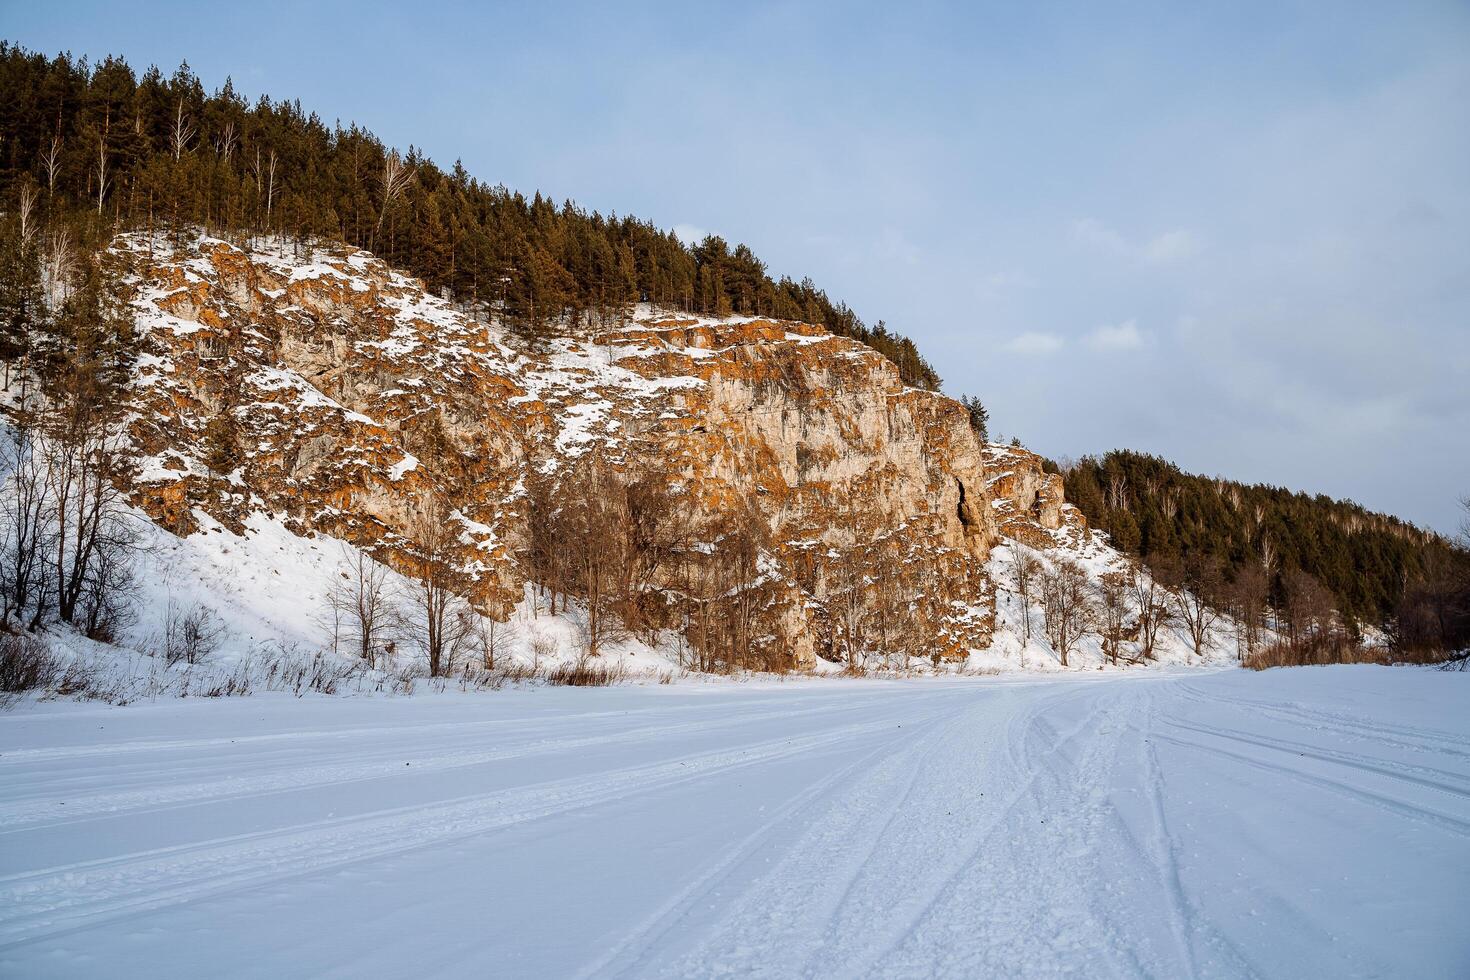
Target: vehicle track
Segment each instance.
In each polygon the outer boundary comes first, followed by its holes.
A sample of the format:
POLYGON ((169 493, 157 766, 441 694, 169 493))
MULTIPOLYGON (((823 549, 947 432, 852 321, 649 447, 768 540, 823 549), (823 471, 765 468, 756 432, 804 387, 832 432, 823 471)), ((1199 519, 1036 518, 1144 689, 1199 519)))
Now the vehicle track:
POLYGON ((0 877, 0 949, 99 920, 382 857, 660 789, 829 747, 863 735, 891 729, 891 723, 883 721, 844 726, 804 736, 777 739, 740 748, 696 753, 660 763, 413 806, 138 853, 0 877))
MULTIPOLYGON (((149 814, 182 807, 400 776, 402 767, 412 767, 415 776, 601 746, 642 744, 789 718, 789 709, 727 718, 706 718, 677 725, 655 725, 571 737, 523 739, 487 748, 480 732, 456 738, 452 744, 434 744, 429 752, 425 743, 387 744, 369 751, 350 754, 341 761, 326 765, 301 765, 307 754, 295 753, 269 768, 254 772, 235 770, 220 778, 218 762, 200 770, 171 768, 165 782, 113 793, 88 792, 81 786, 63 796, 45 782, 0 804, 0 837, 41 826, 53 827, 128 814, 149 814), (195 771, 207 772, 216 779, 189 781, 195 771)), ((867 706, 838 704, 815 709, 808 716, 858 714, 867 706)))

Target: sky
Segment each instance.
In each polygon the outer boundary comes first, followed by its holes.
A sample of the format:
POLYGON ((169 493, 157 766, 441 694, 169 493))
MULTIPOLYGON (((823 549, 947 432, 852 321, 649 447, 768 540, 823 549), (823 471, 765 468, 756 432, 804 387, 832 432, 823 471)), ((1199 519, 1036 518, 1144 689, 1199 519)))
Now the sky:
POLYGON ((810 276, 835 298, 915 339, 953 394, 974 393, 990 408, 993 432, 1059 459, 1125 447, 1163 455, 1191 471, 1342 496, 1449 533, 1460 524, 1459 498, 1470 493, 1470 3, 817 4, 813 3, 667 4, 79 3, 0 0, 0 37, 46 53, 120 54, 137 68, 189 63, 211 90, 230 77, 244 94, 294 98, 327 120, 358 121, 395 146, 415 145, 445 166, 459 158, 477 178, 654 221, 691 239, 708 232, 750 245, 775 275, 810 276))

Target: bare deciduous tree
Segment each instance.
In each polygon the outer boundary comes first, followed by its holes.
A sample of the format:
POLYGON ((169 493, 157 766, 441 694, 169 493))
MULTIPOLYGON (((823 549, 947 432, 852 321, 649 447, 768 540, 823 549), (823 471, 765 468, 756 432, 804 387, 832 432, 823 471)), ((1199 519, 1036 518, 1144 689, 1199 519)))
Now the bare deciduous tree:
POLYGON ((58 615, 65 622, 74 622, 79 601, 102 555, 115 568, 124 560, 120 556, 131 551, 137 534, 126 512, 125 496, 119 488, 126 465, 122 439, 116 434, 94 430, 48 440, 46 468, 54 504, 53 578, 58 615))
POLYGON ((43 453, 37 448, 31 429, 18 424, 0 446, 0 477, 9 480, 8 492, 0 495, 0 582, 0 624, 6 624, 32 610, 38 612, 44 607, 50 582, 48 557, 51 545, 53 508, 52 483, 47 477, 43 453))
POLYGON ((867 570, 863 544, 869 533, 853 494, 847 494, 841 515, 841 528, 847 552, 827 568, 827 608, 847 664, 854 670, 865 670, 870 643, 867 635, 870 579, 867 570))
POLYGON ((513 623, 500 622, 493 616, 477 616, 474 622, 469 641, 478 655, 483 669, 494 670, 505 654, 514 644, 519 634, 519 628, 513 623))
POLYGON ((357 655, 371 667, 377 667, 380 653, 386 643, 396 637, 403 622, 396 593, 391 585, 388 569, 361 551, 349 551, 345 549, 337 574, 330 584, 326 601, 333 619, 334 633, 345 631, 357 655))
POLYGON ((1023 643, 1029 643, 1032 636, 1031 607, 1035 594, 1037 580, 1042 571, 1041 564, 1032 552, 1014 540, 1010 546, 1011 568, 1017 596, 1020 601, 1022 611, 1023 643))
POLYGON ((1131 606, 1133 588, 1130 579, 1130 572, 1109 572, 1102 575, 1099 583, 1098 624, 1104 652, 1114 666, 1118 664, 1122 645, 1128 633, 1127 619, 1131 606))
POLYGON ((1090 598, 1086 574, 1080 566, 1069 560, 1063 559, 1056 562, 1052 568, 1042 573, 1040 579, 1045 625, 1049 641, 1059 657, 1062 666, 1068 666, 1070 653, 1078 642, 1095 628, 1096 614, 1094 604, 1090 598))
POLYGON ((102 213, 105 195, 108 184, 107 155, 105 135, 99 135, 96 176, 97 180, 97 213, 100 217, 102 213))
POLYGON ((266 215, 267 227, 270 227, 272 220, 274 193, 276 181, 278 159, 275 149, 271 148, 268 153, 266 172, 267 176, 266 203, 266 215))
POLYGON ((1269 577, 1272 573, 1276 562, 1277 548, 1269 536, 1263 534, 1261 539, 1260 552, 1260 566, 1263 573, 1269 577))
POLYGON ((36 210, 39 190, 28 176, 20 184, 17 203, 17 215, 19 223, 19 237, 22 249, 29 250, 37 233, 36 210))
POLYGON ((382 177, 382 202, 379 219, 375 228, 375 234, 380 231, 391 207, 401 196, 408 186, 413 174, 412 168, 406 164, 395 149, 385 155, 382 177))
POLYGON ((1168 593, 1151 573, 1135 566, 1130 571, 1133 603, 1138 610, 1140 655, 1145 660, 1154 659, 1157 640, 1162 629, 1170 623, 1173 615, 1168 593))
POLYGON ((458 563, 457 545, 462 525, 457 513, 441 492, 430 492, 422 501, 410 525, 409 534, 417 566, 416 585, 411 595, 419 644, 424 651, 431 677, 445 676, 452 671, 455 658, 474 626, 473 616, 468 614, 468 605, 457 590, 463 585, 458 563))
POLYGON ((197 602, 183 607, 170 598, 166 607, 163 628, 156 654, 161 656, 169 664, 184 663, 193 666, 209 658, 217 649, 227 634, 225 626, 213 609, 197 602))
POLYGON ((669 601, 662 583, 671 575, 678 556, 694 544, 695 526, 687 508, 670 492, 666 475, 656 472, 643 474, 622 486, 625 502, 622 508, 625 563, 619 587, 621 594, 618 613, 628 628, 652 641, 658 629, 667 625, 669 601))
POLYGON ((1268 574, 1261 566, 1250 563, 1237 571, 1226 592, 1230 615, 1235 619, 1239 658, 1243 661, 1258 649, 1265 622, 1266 607, 1270 582, 1268 574))
POLYGON ((1128 486, 1126 476, 1120 472, 1115 472, 1109 476, 1107 491, 1108 507, 1118 510, 1126 509, 1128 500, 1128 486))
POLYGON ((1167 581, 1174 591, 1173 602, 1174 611, 1189 636, 1196 656, 1202 656, 1206 645, 1221 614, 1218 604, 1221 578, 1217 564, 1207 559, 1191 557, 1186 563, 1172 571, 1167 581))
POLYGON ((56 181, 61 168, 63 142, 59 134, 53 135, 47 147, 42 151, 41 160, 47 179, 48 197, 54 197, 56 181))
POLYGON ((216 150, 222 162, 228 163, 239 139, 236 124, 233 119, 229 119, 224 124, 215 140, 216 150))
POLYGON ((1292 568, 1285 574, 1285 591, 1286 595, 1285 612, 1289 643, 1301 644, 1315 637, 1331 632, 1335 625, 1334 597, 1315 577, 1297 568, 1292 568))
POLYGON ((605 644, 623 638, 626 629, 616 615, 622 584, 629 561, 628 518, 623 480, 596 451, 579 458, 566 474, 558 489, 558 506, 553 517, 553 537, 565 554, 565 586, 583 602, 577 617, 586 656, 598 656, 605 644))
POLYGON ((175 117, 169 131, 169 147, 175 162, 179 161, 196 134, 196 128, 189 116, 185 113, 182 96, 177 102, 175 117))
POLYGON ((78 271, 77 258, 70 234, 65 227, 55 227, 47 233, 42 249, 41 262, 42 280, 48 303, 53 309, 60 308, 69 297, 72 283, 78 271))

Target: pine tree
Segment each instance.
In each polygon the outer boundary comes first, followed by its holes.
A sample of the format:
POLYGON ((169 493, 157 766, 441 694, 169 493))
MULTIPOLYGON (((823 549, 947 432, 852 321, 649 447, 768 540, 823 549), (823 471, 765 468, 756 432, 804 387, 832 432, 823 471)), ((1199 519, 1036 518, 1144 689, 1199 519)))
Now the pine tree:
POLYGON ((967 412, 969 424, 979 442, 983 445, 989 441, 988 428, 988 412, 977 397, 966 395, 961 395, 960 402, 967 412))

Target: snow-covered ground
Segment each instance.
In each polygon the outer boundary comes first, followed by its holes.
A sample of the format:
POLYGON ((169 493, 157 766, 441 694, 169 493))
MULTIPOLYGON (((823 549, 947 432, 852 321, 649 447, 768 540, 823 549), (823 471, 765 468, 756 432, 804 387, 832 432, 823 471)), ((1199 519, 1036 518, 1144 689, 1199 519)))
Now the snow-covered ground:
POLYGON ((1409 668, 1346 667, 1247 672, 1166 671, 917 681, 832 680, 506 691, 494 697, 169 699, 119 709, 69 701, 25 702, 0 717, 0 976, 996 976, 1470 976, 1464 913, 1470 893, 1470 676, 1409 668))

